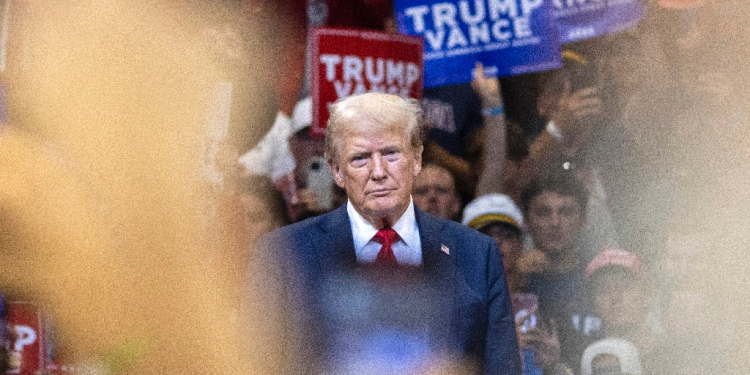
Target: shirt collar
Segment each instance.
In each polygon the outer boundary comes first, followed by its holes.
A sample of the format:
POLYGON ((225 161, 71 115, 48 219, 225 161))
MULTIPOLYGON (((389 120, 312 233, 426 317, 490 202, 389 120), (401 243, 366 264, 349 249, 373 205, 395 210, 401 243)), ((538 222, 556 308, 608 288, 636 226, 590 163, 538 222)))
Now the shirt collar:
MULTIPOLYGON (((351 223, 353 237, 354 241, 355 251, 361 250, 374 236, 377 232, 377 229, 360 215, 353 206, 350 201, 347 201, 347 210, 351 223)), ((396 231, 403 242, 411 249, 416 249, 418 244, 415 211, 413 201, 410 196, 410 202, 405 212, 392 227, 396 231)))

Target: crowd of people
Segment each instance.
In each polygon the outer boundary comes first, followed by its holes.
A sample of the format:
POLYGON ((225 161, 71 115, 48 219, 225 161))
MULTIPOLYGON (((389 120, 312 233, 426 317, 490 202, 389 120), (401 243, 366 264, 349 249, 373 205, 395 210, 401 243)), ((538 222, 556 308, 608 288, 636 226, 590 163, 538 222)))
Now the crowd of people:
MULTIPOLYGON (((426 89, 421 104, 424 118, 422 168, 413 183, 412 198, 415 206, 435 216, 459 222, 493 238, 501 253, 508 286, 512 295, 520 347, 526 361, 524 373, 553 374, 687 374, 732 372, 732 355, 724 349, 708 350, 732 343, 729 329, 712 329, 710 311, 734 309, 729 299, 712 291, 709 227, 699 215, 716 215, 706 210, 699 197, 715 189, 714 172, 731 173, 727 160, 747 160, 737 140, 731 141, 724 136, 747 114, 737 83, 727 78, 738 72, 732 62, 704 56, 718 47, 740 46, 713 21, 726 13, 731 3, 710 3, 697 10, 661 10, 654 1, 645 20, 631 30, 563 46, 563 69, 502 79, 484 77, 479 62, 472 83, 426 89), (687 13, 700 20, 684 26, 687 13), (696 220, 685 227, 684 217, 696 220)), ((310 157, 323 157, 322 147, 303 156, 296 145, 295 195, 288 209, 294 222, 330 211, 346 203, 346 194, 330 177, 327 195, 311 183, 310 157)), ((320 142, 305 132, 311 117, 296 113, 291 119, 289 142, 320 142)))
POLYGON ((472 82, 424 89, 419 101, 356 97, 339 106, 367 113, 366 121, 334 120, 338 133, 322 138, 311 135, 312 108, 304 59, 308 26, 354 27, 397 33, 391 0, 256 0, 201 2, 187 1, 171 6, 152 4, 117 15, 104 4, 88 14, 76 6, 23 8, 27 24, 12 24, 2 102, 2 205, 3 295, 9 300, 31 300, 54 314, 69 358, 146 373, 299 373, 408 373, 428 358, 428 373, 615 374, 739 374, 748 351, 744 286, 749 200, 744 187, 750 150, 745 63, 750 55, 744 34, 750 13, 742 0, 706 0, 690 9, 669 9, 668 1, 647 1, 648 15, 630 30, 563 45, 561 69, 510 77, 486 77, 479 62, 472 82), (382 263, 419 266, 430 272, 379 270, 357 266, 382 263), (467 356, 455 362, 449 352, 430 353, 432 339, 467 356), (407 114, 386 118, 378 101, 408 108, 407 114), (376 193, 375 204, 363 192, 374 181, 396 186, 376 193), (399 193, 387 209, 372 206, 390 198, 390 189, 399 193), (180 21, 189 14, 196 18, 183 26, 180 21))

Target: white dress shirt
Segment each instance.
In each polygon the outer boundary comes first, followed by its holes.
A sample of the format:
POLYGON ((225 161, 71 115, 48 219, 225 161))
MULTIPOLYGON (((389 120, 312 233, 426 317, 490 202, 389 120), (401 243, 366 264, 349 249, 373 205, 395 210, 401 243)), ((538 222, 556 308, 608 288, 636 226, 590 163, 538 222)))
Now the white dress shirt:
MULTIPOLYGON (((399 234, 399 239, 393 244, 392 248, 397 261, 399 265, 405 265, 418 266, 422 264, 421 240, 419 234, 419 230, 416 221, 413 202, 410 197, 410 203, 405 212, 392 227, 399 234)), ((347 212, 350 219, 356 256, 358 263, 363 264, 367 264, 374 263, 382 245, 372 239, 378 230, 370 223, 363 218, 354 208, 349 200, 347 203, 347 212)))

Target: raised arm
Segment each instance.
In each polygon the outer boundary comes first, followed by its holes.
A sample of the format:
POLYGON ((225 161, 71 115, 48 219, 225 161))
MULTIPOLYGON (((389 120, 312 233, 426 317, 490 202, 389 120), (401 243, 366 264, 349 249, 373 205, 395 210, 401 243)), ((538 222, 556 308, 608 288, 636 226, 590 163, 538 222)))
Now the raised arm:
POLYGON ((598 87, 587 87, 572 93, 570 82, 563 74, 560 78, 561 90, 548 89, 541 95, 538 105, 540 114, 548 119, 547 128, 530 144, 528 157, 523 160, 513 169, 508 168, 503 179, 505 193, 517 200, 524 188, 535 178, 545 171, 551 168, 554 162, 564 157, 574 156, 589 139, 594 128, 601 119, 602 105, 598 87))
POLYGON ((484 129, 483 152, 484 157, 482 171, 479 177, 476 192, 476 197, 490 193, 502 193, 503 168, 505 164, 506 146, 506 126, 503 101, 502 102, 500 82, 497 77, 485 78, 482 64, 477 61, 472 86, 482 100, 482 113, 484 121, 484 129))

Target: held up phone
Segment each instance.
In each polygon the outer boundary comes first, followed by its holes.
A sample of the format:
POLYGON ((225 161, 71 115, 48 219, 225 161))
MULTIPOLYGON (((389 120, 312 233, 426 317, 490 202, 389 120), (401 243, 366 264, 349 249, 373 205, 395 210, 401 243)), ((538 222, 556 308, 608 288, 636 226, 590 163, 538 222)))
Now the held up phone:
POLYGON ((536 327, 537 323, 538 297, 533 294, 521 293, 513 296, 511 301, 512 303, 516 324, 521 333, 526 333, 531 329, 536 327))
MULTIPOLYGON (((519 333, 523 334, 536 327, 537 323, 538 298, 535 294, 520 293, 512 296, 511 301, 514 313, 515 322, 519 333)), ((522 348, 522 358, 523 368, 522 375, 542 375, 544 370, 536 365, 536 352, 532 349, 526 348, 522 348)))
POLYGON ((327 161, 323 157, 317 156, 313 156, 307 160, 307 189, 311 191, 315 194, 318 203, 321 208, 326 211, 332 209, 333 187, 334 182, 333 177, 333 173, 327 161))

